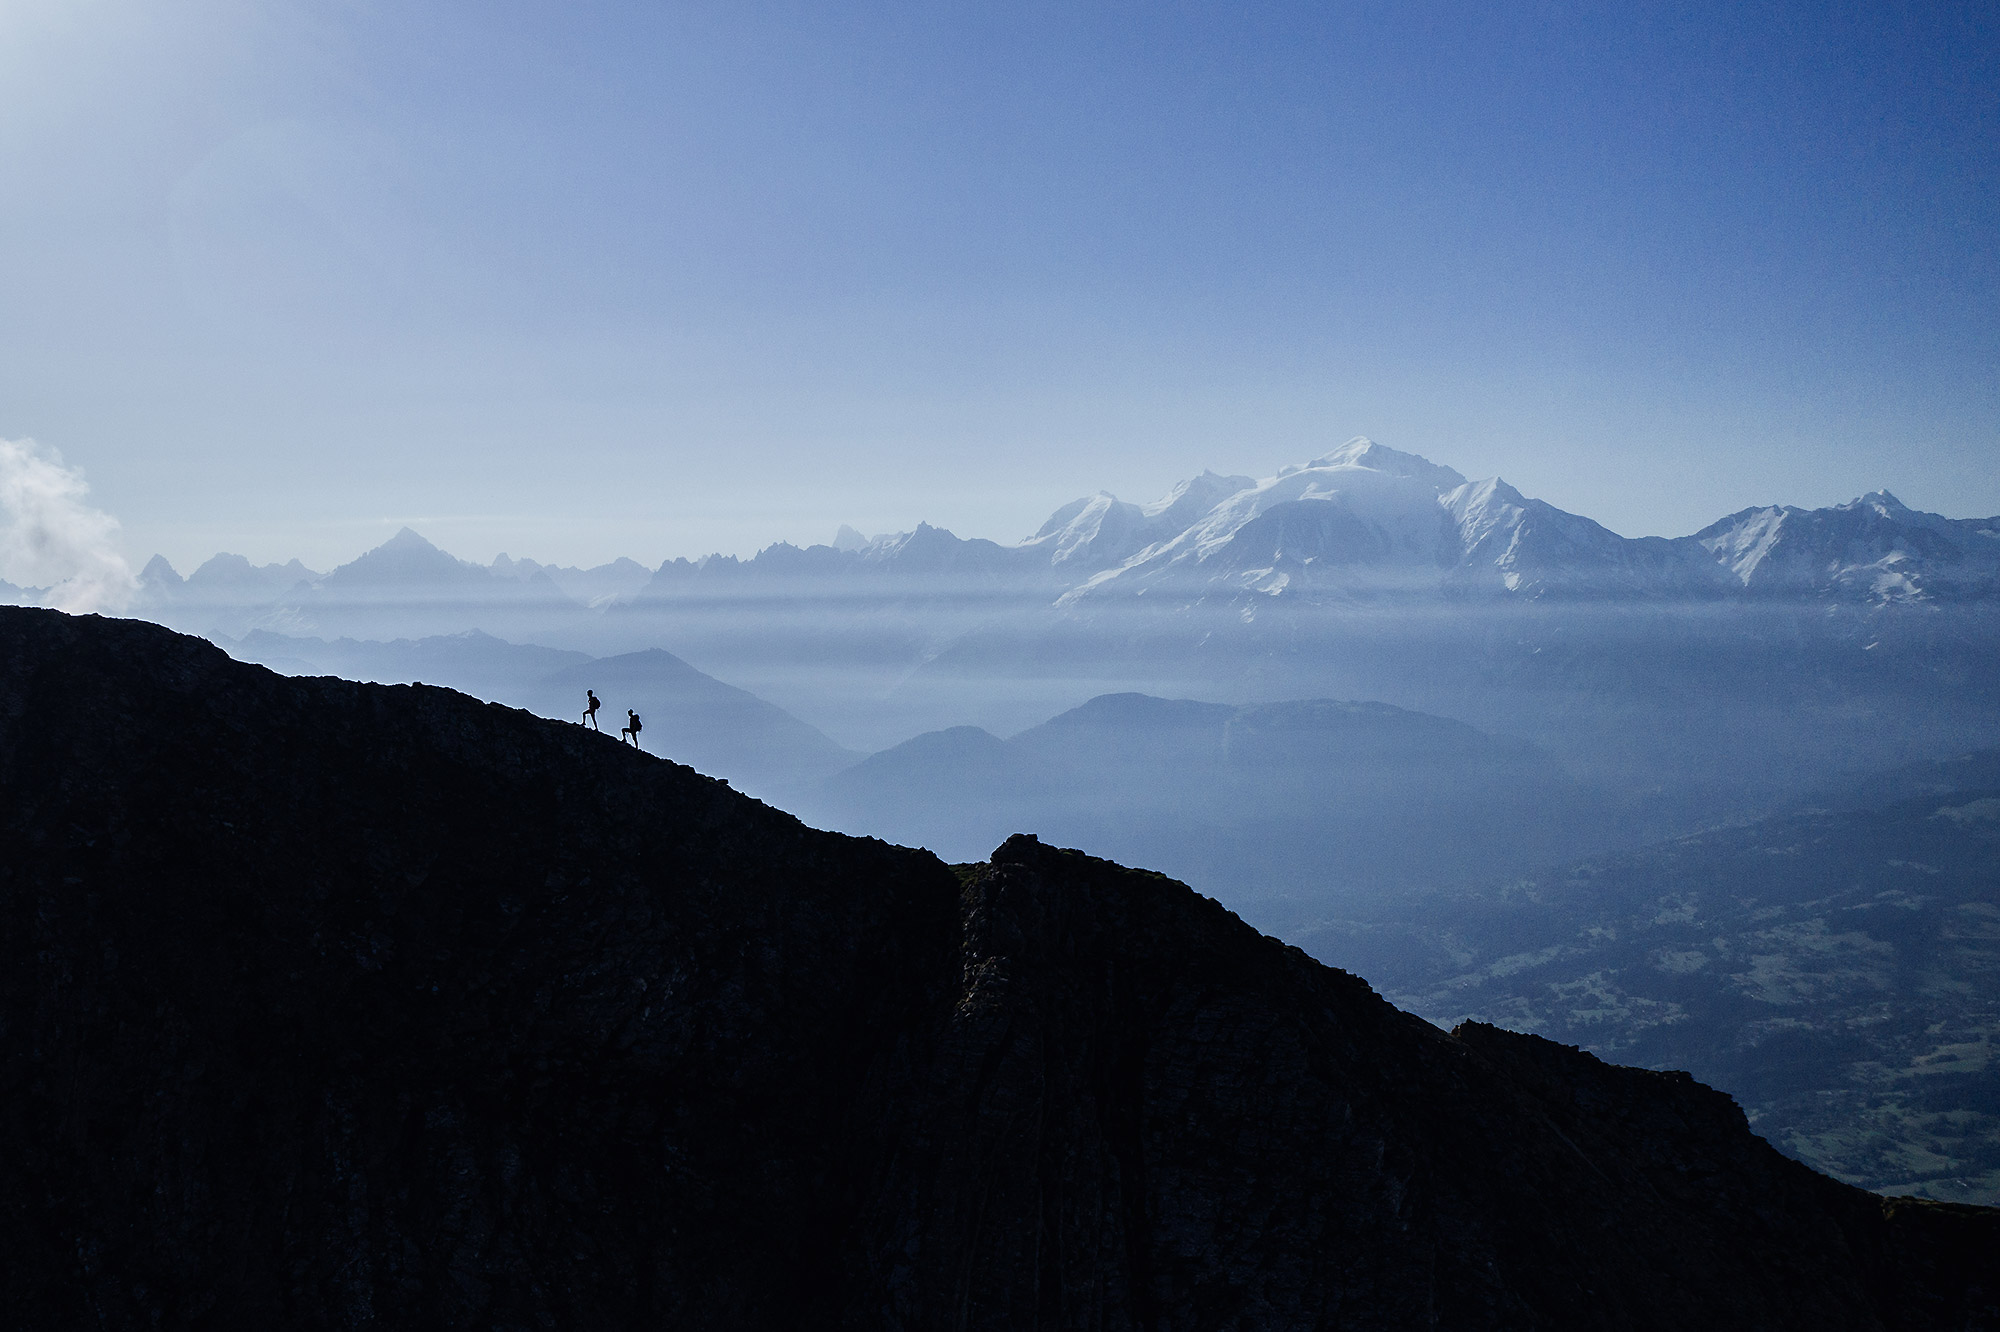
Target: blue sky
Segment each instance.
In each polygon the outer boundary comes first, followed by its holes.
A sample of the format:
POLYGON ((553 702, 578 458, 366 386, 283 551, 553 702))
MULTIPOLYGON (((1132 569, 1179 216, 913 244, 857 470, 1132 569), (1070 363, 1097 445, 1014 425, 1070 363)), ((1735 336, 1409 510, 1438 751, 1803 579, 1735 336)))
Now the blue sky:
POLYGON ((598 4, 9 0, 0 25, 0 438, 34 437, 83 469, 136 560, 160 549, 184 567, 219 549, 337 563, 410 522, 461 555, 657 559, 936 522, 965 534, 1017 539, 1064 499, 1102 488, 1142 501, 1202 467, 1263 474, 1357 434, 1491 476, 1630 534, 1679 534, 1752 503, 1833 503, 1878 486, 1955 517, 2000 511, 2000 17, 1987 5, 955 4, 598 4))

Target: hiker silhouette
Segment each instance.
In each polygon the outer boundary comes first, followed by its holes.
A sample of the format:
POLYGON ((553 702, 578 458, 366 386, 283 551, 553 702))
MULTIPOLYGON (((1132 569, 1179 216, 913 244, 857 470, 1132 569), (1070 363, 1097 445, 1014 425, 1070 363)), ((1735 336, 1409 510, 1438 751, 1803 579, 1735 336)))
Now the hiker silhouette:
POLYGON ((641 720, 636 711, 628 710, 629 725, 621 730, 621 738, 629 738, 635 747, 640 747, 639 734, 642 728, 641 720))
POLYGON ((596 714, 600 706, 600 701, 594 693, 594 690, 587 689, 587 705, 582 722, 602 731, 597 721, 596 714))

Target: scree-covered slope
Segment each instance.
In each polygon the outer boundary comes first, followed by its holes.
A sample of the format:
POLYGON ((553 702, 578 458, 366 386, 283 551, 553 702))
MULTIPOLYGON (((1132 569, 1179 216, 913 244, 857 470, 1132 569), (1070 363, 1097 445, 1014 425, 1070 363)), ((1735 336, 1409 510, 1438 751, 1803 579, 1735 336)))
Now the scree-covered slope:
POLYGON ((435 689, 282 678, 150 625, 11 609, 0 612, 0 1304, 23 1327, 1450 1328, 1994 1326, 1995 1212, 1879 1199, 1813 1174, 1751 1136, 1733 1103, 1683 1076, 1614 1068, 1565 1047, 1476 1025, 1443 1034, 1170 881, 1015 837, 986 864, 955 871, 924 854, 813 831, 704 777, 595 734, 435 689))

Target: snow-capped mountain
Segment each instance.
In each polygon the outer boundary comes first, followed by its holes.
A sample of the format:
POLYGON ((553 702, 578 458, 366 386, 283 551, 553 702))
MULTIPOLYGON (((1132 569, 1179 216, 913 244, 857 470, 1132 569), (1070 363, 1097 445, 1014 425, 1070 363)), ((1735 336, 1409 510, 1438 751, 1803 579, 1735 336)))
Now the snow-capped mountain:
POLYGON ((1104 597, 1152 593, 1181 597, 1247 595, 1336 598, 1393 594, 1494 595, 1505 597, 1713 598, 1750 593, 1886 600, 1995 595, 2000 589, 2000 520, 1952 520, 1911 510, 1883 491, 1829 510, 1749 509, 1688 538, 1624 538, 1587 518, 1524 496, 1498 477, 1472 483, 1451 468, 1357 437, 1335 451, 1261 481, 1204 475, 1143 510, 1103 494, 1061 508, 1021 549, 1047 549, 1054 565, 1095 571, 1063 592, 1062 604, 1079 608, 1104 597), (1192 521, 1170 533, 1157 522, 1172 507, 1192 521), (1215 501, 1199 511, 1187 500, 1212 496, 1215 501))
POLYGON ((1141 506, 1118 500, 1107 492, 1071 502, 1056 511, 1037 533, 1019 546, 1026 551, 1047 551, 1050 566, 1083 574, 1124 563, 1137 552, 1179 534, 1227 498, 1257 485, 1252 477, 1221 476, 1209 471, 1177 485, 1168 495, 1150 505, 1141 506))
POLYGON ((1628 538, 1520 492, 1498 477, 1475 481, 1422 457, 1361 438, 1265 479, 1205 471, 1144 506, 1102 492, 1061 505, 1031 537, 1009 546, 925 525, 871 538, 845 526, 831 545, 774 544, 752 558, 673 559, 650 571, 628 559, 585 570, 500 557, 489 566, 458 560, 409 529, 326 575, 297 563, 256 567, 238 555, 217 555, 185 580, 157 556, 142 573, 139 612, 199 632, 420 637, 473 629, 539 641, 588 621, 636 643, 658 635, 631 621, 739 600, 793 602, 825 612, 868 606, 934 618, 899 628, 900 640, 934 646, 1000 609, 1060 609, 1074 615, 1145 595, 1151 605, 1488 599, 1500 603, 1551 599, 1649 602, 1770 599, 1859 604, 2000 599, 2000 519, 1950 519, 1909 509, 1883 490, 1825 510, 1778 506, 1745 509, 1691 536, 1628 538))
POLYGON ((1292 601, 1417 598, 1704 600, 1770 595, 1861 601, 2000 596, 2000 519, 1953 520, 1909 510, 1882 492, 1827 510, 1749 509, 1693 536, 1625 538, 1585 517, 1526 496, 1498 477, 1472 481, 1450 467, 1358 437, 1321 456, 1263 479, 1206 471, 1145 506, 1102 492, 1061 505, 1029 538, 1012 545, 963 538, 921 522, 911 531, 867 537, 847 526, 826 545, 774 544, 748 560, 722 556, 668 561, 620 605, 654 609, 692 597, 827 594, 843 599, 1007 595, 1080 613, 1120 597, 1151 595, 1155 602, 1273 597, 1292 601))
POLYGON ((1954 520, 1912 510, 1884 489, 1827 509, 1807 510, 1782 505, 1746 510, 1717 522, 1688 539, 1710 554, 1734 585, 1750 593, 1771 595, 1828 594, 1885 601, 1937 597, 1990 597, 2000 592, 2000 518, 1954 520))
POLYGON ((1711 561, 1684 540, 1622 537, 1591 520, 1524 496, 1499 478, 1460 485, 1439 499, 1452 520, 1452 536, 1456 540, 1449 580, 1456 588, 1532 596, 1548 594, 1630 596, 1664 593, 1707 596, 1719 590, 1723 580, 1711 561))
POLYGON ((1144 592, 1159 588, 1194 594, 1209 589, 1277 594, 1317 580, 1315 576, 1339 567, 1349 588, 1433 583, 1446 553, 1448 519, 1439 502, 1441 490, 1463 484, 1464 478, 1450 469, 1358 439, 1329 454, 1225 494, 1180 531, 1162 538, 1073 590, 1066 599, 1072 602, 1097 592, 1144 592))

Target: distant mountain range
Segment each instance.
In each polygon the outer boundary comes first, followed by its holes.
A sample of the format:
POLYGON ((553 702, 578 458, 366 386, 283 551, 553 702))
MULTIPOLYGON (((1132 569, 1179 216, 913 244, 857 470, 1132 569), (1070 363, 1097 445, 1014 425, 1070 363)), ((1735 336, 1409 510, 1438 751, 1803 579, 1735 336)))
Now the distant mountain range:
POLYGON ((1703 598, 1741 595, 1836 597, 1876 600, 1993 596, 2000 588, 2000 520, 1953 520, 1909 510, 1885 491, 1822 511, 1777 507, 1744 510, 1683 539, 1623 538, 1590 520, 1524 496, 1498 478, 1475 482, 1423 458, 1357 439, 1324 456, 1260 482, 1206 475, 1145 510, 1104 498, 1053 520, 1035 540, 1060 552, 1085 551, 1100 570, 1066 594, 1071 602, 1114 594, 1354 596, 1405 593, 1520 597, 1703 598))
POLYGON ((1659 599, 1784 597, 1872 603, 2000 597, 2000 519, 1950 519, 1909 509, 1884 490, 1824 510, 1777 506, 1745 509, 1684 538, 1629 538, 1518 492, 1498 478, 1472 482, 1453 469, 1361 438, 1264 480, 1206 472, 1143 507, 1102 493, 1063 504, 1034 535, 1014 546, 960 537, 929 525, 867 540, 847 528, 834 544, 802 548, 779 542, 746 561, 724 556, 670 560, 652 572, 628 558, 587 570, 500 557, 489 567, 454 559, 406 527, 387 543, 324 575, 298 564, 252 566, 240 556, 218 555, 184 580, 159 556, 144 570, 141 609, 171 618, 234 617, 247 628, 339 635, 364 615, 399 618, 431 633, 529 623, 544 637, 582 609, 608 611, 694 597, 786 592, 803 584, 877 596, 886 590, 958 597, 1001 594, 1079 607, 1119 596, 1348 598, 1381 596, 1659 599))
POLYGON ((970 725, 927 733, 782 797, 785 806, 818 826, 926 847, 951 860, 972 860, 1012 832, 1024 830, 1107 857, 1126 857, 1197 884, 1273 933, 1341 902, 1379 899, 1449 884, 1481 884, 1637 838, 1636 824, 1615 817, 1611 800, 1571 778, 1534 745, 1493 737, 1462 723, 1380 704, 1311 700, 1240 706, 1120 694, 1102 696, 1005 740, 970 725))
POLYGON ((369 682, 438 684, 559 720, 581 723, 587 691, 596 690, 603 705, 597 724, 614 737, 624 725, 627 709, 643 718, 642 747, 731 781, 752 794, 767 796, 796 789, 853 764, 861 757, 779 707, 695 669, 672 654, 656 648, 605 658, 543 646, 514 644, 477 631, 388 642, 287 637, 258 630, 231 644, 231 655, 291 675, 330 675, 369 682))
POLYGON ((1359 438, 1323 456, 1265 479, 1204 473, 1144 507, 1101 494, 1064 504, 1032 537, 1014 546, 964 539, 922 524, 912 532, 805 549, 779 544, 744 562, 726 557, 669 561, 630 600, 640 604, 735 586, 819 582, 860 587, 893 580, 930 580, 966 593, 1003 587, 1042 593, 1075 608, 1112 596, 1349 598, 1436 597, 1709 599, 1752 597, 1831 598, 1859 603, 2000 596, 2000 519, 1950 519, 1909 509, 1884 490, 1819 511, 1780 506, 1746 509, 1682 539, 1621 537, 1591 520, 1526 497, 1498 478, 1473 482, 1448 467, 1359 438))
POLYGON ((184 580, 159 556, 142 571, 139 612, 181 628, 234 637, 253 630, 331 638, 415 638, 475 629, 512 639, 544 641, 590 616, 582 603, 564 591, 545 567, 510 561, 489 567, 458 560, 405 527, 393 539, 326 574, 317 574, 294 562, 283 566, 252 566, 240 556, 218 555, 184 580))
MULTIPOLYGON (((574 570, 505 557, 483 566, 456 559, 410 530, 330 573, 217 556, 184 580, 161 559, 146 568, 139 614, 226 642, 260 631, 302 640, 415 641, 470 632, 603 658, 659 649, 824 730, 838 747, 867 753, 968 723, 1000 736, 1022 731, 1100 694, 1130 692, 1244 704, 1315 698, 1368 699, 1531 740, 1597 786, 1650 792, 1686 826, 1786 796, 1820 775, 1873 770, 2000 738, 2000 519, 1951 519, 1910 510, 1883 492, 1827 509, 1751 508, 1686 537, 1629 539, 1513 490, 1362 439, 1263 480, 1204 472, 1149 506, 1100 495, 1071 501, 1020 544, 965 539, 931 526, 869 539, 847 528, 830 545, 773 545, 752 558, 674 559, 649 572, 632 561, 574 570)), ((518 698, 543 672, 507 682, 518 698)))

